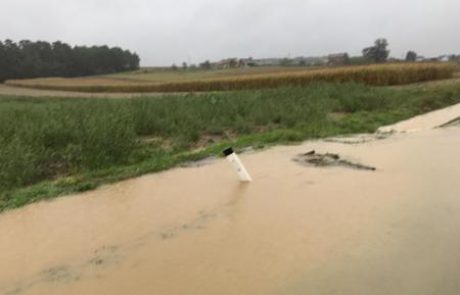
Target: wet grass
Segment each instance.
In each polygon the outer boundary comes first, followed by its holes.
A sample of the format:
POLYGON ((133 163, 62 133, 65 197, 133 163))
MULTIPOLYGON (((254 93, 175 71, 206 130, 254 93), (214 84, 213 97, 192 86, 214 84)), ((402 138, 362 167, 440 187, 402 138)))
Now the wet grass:
POLYGON ((416 115, 460 102, 460 84, 450 84, 434 88, 408 87, 398 88, 365 86, 358 84, 333 84, 322 83, 303 87, 294 87, 265 90, 241 91, 179 96, 149 97, 116 100, 106 99, 22 98, 0 97, 0 210, 17 207, 39 200, 92 189, 99 185, 170 168, 187 161, 197 160, 213 155, 219 155, 223 148, 230 145, 240 148, 247 146, 262 147, 273 144, 297 142, 310 138, 320 138, 341 134, 373 132, 379 127, 416 115))

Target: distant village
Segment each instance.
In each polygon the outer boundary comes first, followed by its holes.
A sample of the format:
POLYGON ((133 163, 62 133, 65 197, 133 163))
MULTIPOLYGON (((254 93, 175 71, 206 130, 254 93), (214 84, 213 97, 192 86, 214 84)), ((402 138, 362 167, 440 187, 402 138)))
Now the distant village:
MULTIPOLYGON (((200 64, 200 68, 221 69, 252 67, 268 67, 291 66, 296 67, 335 66, 359 64, 369 63, 361 57, 351 57, 346 53, 337 53, 319 57, 305 57, 301 56, 293 58, 229 58, 214 62, 205 62, 200 64)), ((459 58, 459 56, 451 55, 443 55, 436 57, 432 57, 416 56, 415 60, 410 60, 417 62, 447 62, 459 58)), ((402 62, 407 60, 403 59, 389 58, 386 62, 402 62)))
POLYGON ((348 54, 344 53, 340 53, 321 57, 306 57, 284 58, 261 58, 257 59, 253 58, 228 58, 217 62, 213 62, 210 64, 212 69, 222 69, 240 67, 266 67, 289 66, 321 66, 330 64, 331 65, 346 65, 349 59, 348 54))
MULTIPOLYGON (((203 62, 198 65, 189 65, 185 62, 182 63, 182 69, 189 69, 197 68, 210 70, 211 69, 226 69, 237 68, 260 67, 311 67, 332 66, 355 65, 364 65, 376 63, 383 63, 388 62, 392 63, 405 62, 453 62, 460 63, 460 55, 450 54, 441 55, 436 57, 424 57, 411 50, 407 51, 405 58, 398 59, 390 56, 389 43, 385 38, 377 38, 372 46, 363 48, 361 56, 351 56, 347 53, 338 53, 317 57, 309 57, 301 56, 293 58, 288 57, 280 58, 238 58, 234 57, 212 62, 208 60, 203 62)), ((171 68, 178 69, 178 66, 174 64, 171 68)))

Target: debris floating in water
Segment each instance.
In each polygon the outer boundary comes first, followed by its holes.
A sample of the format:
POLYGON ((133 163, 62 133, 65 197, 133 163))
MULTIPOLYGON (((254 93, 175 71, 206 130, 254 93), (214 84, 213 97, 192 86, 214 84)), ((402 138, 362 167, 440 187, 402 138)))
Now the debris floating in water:
POLYGON ((300 164, 307 165, 311 165, 317 167, 325 167, 340 166, 360 170, 374 171, 377 170, 375 167, 365 165, 347 160, 341 159, 338 154, 330 153, 320 154, 322 153, 317 153, 313 150, 311 151, 297 155, 293 160, 300 164))

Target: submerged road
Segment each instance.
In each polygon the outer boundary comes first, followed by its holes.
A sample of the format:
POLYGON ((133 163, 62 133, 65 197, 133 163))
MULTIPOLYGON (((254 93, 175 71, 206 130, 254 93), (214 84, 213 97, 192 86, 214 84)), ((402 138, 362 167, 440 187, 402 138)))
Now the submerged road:
POLYGON ((250 185, 240 184, 226 161, 218 160, 201 167, 179 168, 110 185, 88 193, 42 202, 0 214, 0 294, 140 294, 386 294, 458 294, 460 289, 460 180, 460 126, 454 126, 408 133, 397 133, 385 139, 354 144, 320 141, 306 142, 299 146, 278 147, 241 157, 254 179, 250 185), (321 153, 334 153, 347 160, 376 167, 376 171, 355 170, 345 167, 324 167, 302 166, 291 159, 311 150, 321 153))

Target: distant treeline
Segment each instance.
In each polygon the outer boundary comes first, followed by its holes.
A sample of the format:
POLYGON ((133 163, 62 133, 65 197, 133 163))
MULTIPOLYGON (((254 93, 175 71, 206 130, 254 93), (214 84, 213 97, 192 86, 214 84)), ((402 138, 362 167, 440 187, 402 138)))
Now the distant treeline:
POLYGON ((65 43, 59 41, 52 43, 41 41, 34 42, 26 40, 21 41, 17 43, 10 40, 5 40, 4 42, 0 41, 0 82, 10 79, 14 79, 57 76, 62 77, 72 77, 89 75, 104 74, 138 69, 140 60, 138 55, 129 51, 116 47, 111 48, 107 46, 94 46, 90 47, 82 46, 76 46, 72 47, 65 43))

